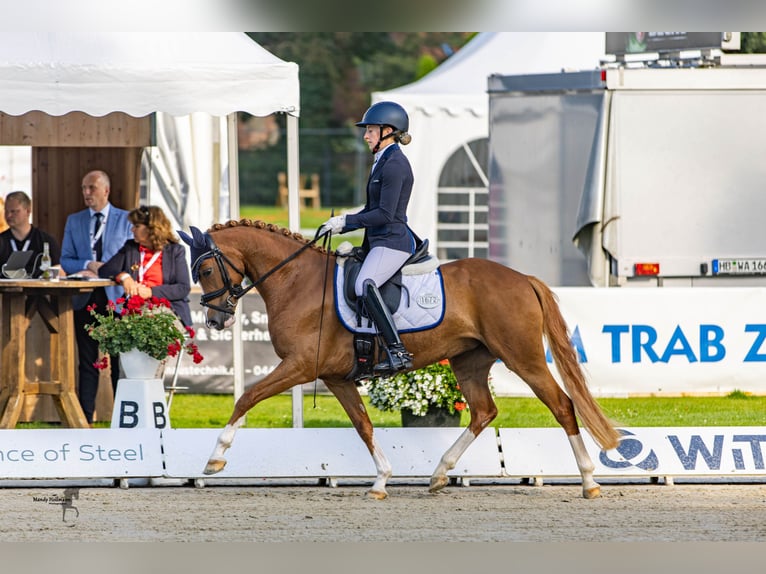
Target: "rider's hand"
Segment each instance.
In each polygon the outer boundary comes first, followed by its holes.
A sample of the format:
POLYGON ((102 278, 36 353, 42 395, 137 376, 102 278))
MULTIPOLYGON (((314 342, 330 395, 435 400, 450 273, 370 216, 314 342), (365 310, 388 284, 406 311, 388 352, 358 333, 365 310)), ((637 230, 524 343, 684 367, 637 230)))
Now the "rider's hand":
POLYGON ((337 234, 341 233, 345 225, 346 214, 341 215, 332 217, 322 224, 317 235, 321 236, 329 231, 333 234, 337 234))

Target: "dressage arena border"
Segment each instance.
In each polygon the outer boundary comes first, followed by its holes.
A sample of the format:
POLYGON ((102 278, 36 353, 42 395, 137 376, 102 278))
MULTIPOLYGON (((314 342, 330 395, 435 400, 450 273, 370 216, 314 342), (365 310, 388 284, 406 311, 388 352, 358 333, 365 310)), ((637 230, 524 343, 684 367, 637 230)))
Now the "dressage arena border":
MULTIPOLYGON (((224 484, 230 481, 278 479, 300 483, 310 478, 334 487, 339 479, 374 480, 375 467, 364 445, 353 428, 316 428, 240 429, 227 455, 228 464, 221 473, 207 477, 202 471, 219 435, 220 429, 41 429, 0 431, 0 487, 39 485, 59 486, 56 481, 94 479, 100 485, 155 485, 193 483, 197 486, 224 484)), ((766 439, 766 427, 634 427, 619 429, 623 436, 619 448, 602 453, 586 432, 582 436, 596 466, 595 477, 612 481, 642 479, 660 480, 672 485, 674 477, 693 477, 696 482, 749 479, 766 483, 763 448, 766 439)), ((564 432, 557 428, 488 428, 476 440, 448 474, 452 480, 468 487, 473 479, 520 479, 538 484, 550 479, 581 479, 564 432)), ((428 479, 445 451, 465 429, 455 428, 379 428, 374 435, 393 465, 393 478, 428 479)))

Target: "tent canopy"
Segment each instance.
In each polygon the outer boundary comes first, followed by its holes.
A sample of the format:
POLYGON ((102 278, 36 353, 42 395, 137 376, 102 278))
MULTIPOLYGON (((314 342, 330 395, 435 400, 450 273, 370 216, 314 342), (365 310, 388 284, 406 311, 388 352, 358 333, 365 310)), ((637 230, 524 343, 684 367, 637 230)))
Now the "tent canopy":
POLYGON ((488 138, 488 117, 489 101, 487 91, 488 77, 493 74, 518 74, 558 72, 563 69, 584 70, 597 68, 604 55, 604 33, 576 32, 488 32, 478 34, 453 56, 420 80, 392 90, 372 93, 372 103, 389 99, 400 104, 409 112, 412 143, 402 149, 412 164, 415 180, 409 211, 411 225, 420 236, 429 238, 433 249, 438 249, 437 224, 437 190, 441 173, 452 154, 470 141, 488 138))
MULTIPOLYGON (((244 33, 150 33, 117 33, 109 31, 90 31, 86 32, 6 32, 0 36, 0 111, 15 117, 36 110, 52 116, 61 116, 77 110, 99 118, 116 111, 140 118, 157 113, 154 129, 157 145, 145 155, 148 186, 145 199, 166 208, 173 221, 181 226, 210 224, 219 216, 238 215, 238 192, 236 174, 226 169, 230 165, 236 166, 236 135, 227 124, 227 115, 241 111, 261 117, 280 111, 289 114, 289 124, 299 116, 299 84, 297 64, 283 61, 264 49, 244 33)), ((297 159, 297 139, 288 133, 288 153, 297 159)), ((288 172, 297 182, 297 165, 288 165, 288 172)))
POLYGON ((139 118, 154 112, 163 112, 177 116, 202 111, 219 117, 241 110, 261 117, 279 111, 299 116, 299 92, 298 67, 295 63, 285 62, 265 50, 243 33, 118 33, 107 31, 90 30, 86 33, 4 32, 0 37, 0 107, 6 114, 19 115, 35 109, 57 117, 72 111, 81 111, 94 116, 101 116, 117 110, 139 118))

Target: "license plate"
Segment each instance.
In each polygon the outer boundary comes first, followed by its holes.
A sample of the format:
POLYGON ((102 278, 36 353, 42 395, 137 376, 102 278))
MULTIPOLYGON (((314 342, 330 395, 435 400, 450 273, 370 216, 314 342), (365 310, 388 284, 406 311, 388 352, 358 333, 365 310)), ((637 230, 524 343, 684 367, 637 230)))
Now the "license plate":
POLYGON ((766 274, 766 258, 747 258, 735 259, 714 259, 712 262, 712 271, 713 275, 749 275, 766 274))

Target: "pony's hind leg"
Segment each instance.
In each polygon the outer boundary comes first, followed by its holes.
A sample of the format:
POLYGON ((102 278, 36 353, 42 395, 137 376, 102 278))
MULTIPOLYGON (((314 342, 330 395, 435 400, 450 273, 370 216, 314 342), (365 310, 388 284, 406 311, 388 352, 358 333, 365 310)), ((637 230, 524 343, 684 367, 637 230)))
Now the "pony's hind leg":
POLYGON ((583 495, 587 500, 600 496, 600 485, 592 478, 595 467, 585 447, 579 429, 573 404, 571 400, 557 384, 545 365, 543 356, 544 370, 538 369, 525 369, 517 368, 516 372, 530 387, 538 398, 546 405, 566 433, 571 446, 582 478, 583 495))
POLYGON ((453 445, 444 453, 430 479, 429 492, 437 492, 448 484, 447 472, 455 467, 460 457, 475 439, 497 415, 497 409, 491 394, 488 383, 488 378, 490 369, 495 360, 486 349, 482 347, 462 354, 449 360, 451 367, 457 379, 461 390, 470 408, 471 420, 468 426, 453 445))
POLYGON ((381 500, 388 496, 386 485, 392 473, 391 465, 380 446, 374 439, 373 428, 364 404, 355 384, 350 381, 342 379, 336 380, 327 378, 322 380, 328 388, 336 397, 349 417, 355 429, 367 447, 373 459, 376 469, 376 479, 367 494, 370 498, 381 500))

